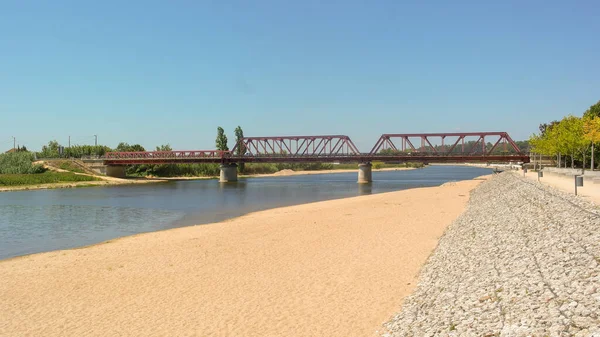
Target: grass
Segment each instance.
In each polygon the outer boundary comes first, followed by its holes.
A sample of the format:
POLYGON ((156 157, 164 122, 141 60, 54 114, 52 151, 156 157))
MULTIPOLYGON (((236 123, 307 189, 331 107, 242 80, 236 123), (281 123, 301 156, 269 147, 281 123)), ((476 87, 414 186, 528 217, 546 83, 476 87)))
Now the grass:
POLYGON ((58 164, 58 168, 69 171, 79 173, 85 173, 85 171, 71 161, 62 161, 58 164))
POLYGON ((30 185, 45 184, 67 182, 98 181, 102 179, 94 177, 82 175, 78 175, 70 172, 44 172, 46 173, 34 174, 0 174, 0 186, 15 186, 30 185))

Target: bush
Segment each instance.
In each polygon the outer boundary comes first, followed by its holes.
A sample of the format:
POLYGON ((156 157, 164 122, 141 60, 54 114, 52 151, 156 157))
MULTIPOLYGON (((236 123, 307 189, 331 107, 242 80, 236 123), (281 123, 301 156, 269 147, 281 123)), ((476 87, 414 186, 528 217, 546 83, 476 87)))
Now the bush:
POLYGON ((68 172, 45 172, 47 173, 35 174, 6 174, 0 175, 0 186, 7 186, 30 185, 66 182, 96 181, 101 180, 95 177, 83 175, 79 175, 68 172))
POLYGON ((16 152, 14 153, 10 153, 0 154, 0 174, 26 174, 41 173, 45 171, 42 165, 33 165, 34 155, 28 152, 16 152))
POLYGON ((219 164, 161 164, 159 165, 145 164, 143 165, 132 165, 127 167, 127 174, 134 176, 145 176, 149 175, 163 177, 172 177, 185 176, 189 177, 198 176, 218 176, 220 171, 219 164))
POLYGON ((48 144, 43 146, 41 151, 36 153, 38 158, 80 158, 84 156, 103 156, 107 152, 111 150, 109 147, 101 145, 74 145, 70 147, 64 147, 63 154, 59 154, 59 148, 61 145, 56 141, 50 141, 48 144))

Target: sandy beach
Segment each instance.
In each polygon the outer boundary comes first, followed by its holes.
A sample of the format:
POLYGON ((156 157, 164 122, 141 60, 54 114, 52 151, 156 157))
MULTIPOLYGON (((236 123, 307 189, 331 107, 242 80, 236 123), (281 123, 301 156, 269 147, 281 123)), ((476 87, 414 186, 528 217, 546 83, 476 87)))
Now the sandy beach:
POLYGON ((413 290, 419 271, 448 225, 461 214, 469 198, 469 192, 485 178, 430 187, 307 204, 258 212, 220 223, 182 228, 127 237, 84 248, 38 254, 0 261, 0 336, 6 336, 371 336, 398 311, 403 298, 413 290))

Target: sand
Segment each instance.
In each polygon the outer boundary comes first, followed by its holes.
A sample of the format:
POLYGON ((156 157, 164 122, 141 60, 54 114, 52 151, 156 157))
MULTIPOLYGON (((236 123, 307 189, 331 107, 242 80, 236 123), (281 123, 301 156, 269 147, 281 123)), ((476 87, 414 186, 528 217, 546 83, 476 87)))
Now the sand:
MULTIPOLYGON (((274 173, 268 174, 244 175, 246 177, 260 177, 283 176, 308 175, 321 174, 349 173, 354 173, 358 174, 358 164, 356 169, 340 169, 320 170, 296 171, 289 169, 285 169, 274 173)), ((410 167, 398 167, 394 168, 388 168, 372 169, 373 172, 390 171, 412 170, 416 168, 410 167)))
MULTIPOLYGON (((546 172, 542 178, 540 178, 540 182, 571 194, 574 194, 575 188, 574 177, 549 173, 546 172)), ((600 185, 592 182, 588 180, 584 180, 584 186, 578 188, 578 195, 582 198, 600 205, 600 185)), ((527 178, 538 181, 538 173, 529 171, 526 175, 527 178)), ((523 171, 513 173, 523 176, 523 171)))
POLYGON ((188 227, 137 235, 79 249, 50 252, 0 261, 0 336, 354 336, 370 336, 398 311, 403 298, 413 290, 419 270, 435 247, 444 230, 463 210, 469 198, 469 192, 482 180, 472 180, 432 187, 328 201, 262 211, 216 224, 188 227))

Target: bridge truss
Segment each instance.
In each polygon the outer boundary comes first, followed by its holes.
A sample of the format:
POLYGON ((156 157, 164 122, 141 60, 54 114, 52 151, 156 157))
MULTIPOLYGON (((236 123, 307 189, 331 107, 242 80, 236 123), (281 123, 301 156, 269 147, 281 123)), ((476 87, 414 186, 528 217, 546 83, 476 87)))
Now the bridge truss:
POLYGON ((108 152, 103 159, 106 165, 155 164, 164 163, 222 163, 267 162, 271 163, 286 162, 366 162, 374 161, 397 162, 451 163, 456 162, 529 162, 529 157, 521 152, 519 148, 506 132, 476 132, 472 133, 435 133, 413 134, 383 134, 369 153, 361 153, 347 135, 306 136, 254 137, 243 137, 231 151, 207 150, 203 151, 163 151, 141 152, 108 152))

